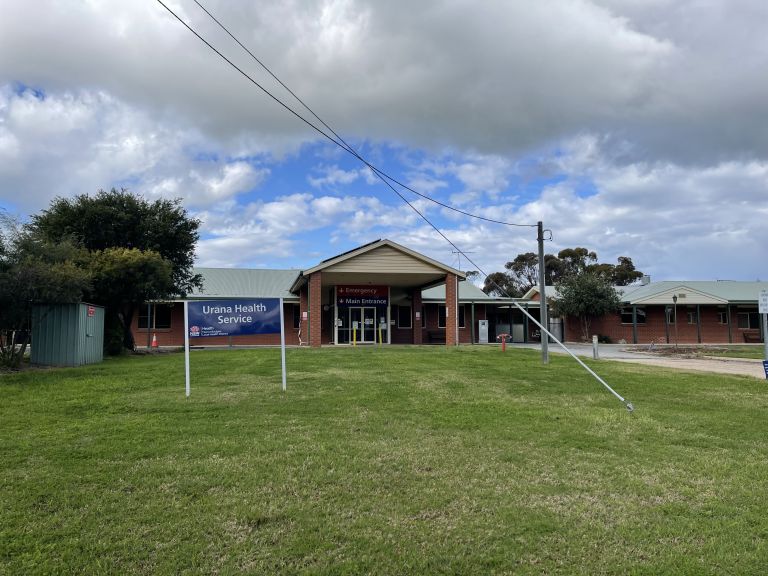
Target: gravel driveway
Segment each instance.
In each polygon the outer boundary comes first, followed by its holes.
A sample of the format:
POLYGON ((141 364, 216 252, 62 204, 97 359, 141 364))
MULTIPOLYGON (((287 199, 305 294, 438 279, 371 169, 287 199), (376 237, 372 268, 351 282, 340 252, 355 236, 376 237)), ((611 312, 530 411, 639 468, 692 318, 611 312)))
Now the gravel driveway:
MULTIPOLYGON (((610 344, 599 344, 599 355, 600 359, 643 364, 689 371, 699 371, 750 376, 761 379, 765 379, 765 374, 761 360, 713 357, 703 357, 691 358, 662 356, 647 352, 647 346, 628 347, 624 345, 610 344)), ((568 348, 575 354, 581 357, 592 358, 593 352, 591 344, 568 344, 568 348)), ((549 349, 551 353, 566 354, 557 344, 550 344, 549 349)), ((539 344, 515 344, 514 347, 523 347, 539 349, 539 344)))

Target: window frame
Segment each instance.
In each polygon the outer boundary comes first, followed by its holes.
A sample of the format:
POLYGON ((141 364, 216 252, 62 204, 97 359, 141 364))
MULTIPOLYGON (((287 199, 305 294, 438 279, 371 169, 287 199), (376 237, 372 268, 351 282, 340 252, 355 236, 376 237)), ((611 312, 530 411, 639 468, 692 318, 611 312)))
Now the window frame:
POLYGON ((147 315, 147 303, 144 303, 139 309, 137 320, 137 329, 141 331, 156 330, 162 330, 164 331, 172 329, 172 304, 151 304, 151 314, 147 315), (161 322, 165 319, 165 314, 167 314, 167 322, 161 322), (157 314, 159 310, 162 314, 157 314), (153 324, 148 327, 147 324, 153 324))
POLYGON ((409 305, 397 305, 397 329, 412 329, 413 325, 412 314, 412 307, 409 305), (402 309, 408 309, 407 319, 408 317, 408 325, 401 324, 402 314, 402 309))
MULTIPOLYGON (((622 325, 634 325, 632 307, 622 307, 619 312, 620 320, 622 325), (627 314, 629 317, 629 321, 625 323, 624 318, 627 314), (629 312, 625 312, 626 309, 629 312)), ((647 324, 647 310, 643 307, 637 307, 634 317, 638 326, 647 324)))
POLYGON ((760 328, 760 316, 759 312, 737 312, 737 328, 741 330, 754 330, 760 328), (742 318, 746 316, 746 326, 742 326, 742 318), (754 317, 757 321, 755 326, 753 326, 751 321, 754 317))
MULTIPOLYGON (((446 328, 446 313, 445 315, 446 305, 444 304, 438 304, 438 328, 446 328), (441 318, 442 316, 443 325, 440 325, 441 318)), ((466 328, 466 316, 465 309, 464 305, 459 304, 458 308, 459 324, 459 328, 462 329, 466 328)))

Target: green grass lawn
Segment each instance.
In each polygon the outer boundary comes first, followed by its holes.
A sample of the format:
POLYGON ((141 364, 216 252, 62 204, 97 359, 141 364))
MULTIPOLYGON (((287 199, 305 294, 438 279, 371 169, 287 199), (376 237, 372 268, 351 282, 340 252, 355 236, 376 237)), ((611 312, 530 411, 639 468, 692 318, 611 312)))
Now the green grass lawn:
POLYGON ((768 565, 768 390, 765 381, 744 377, 680 373, 631 364, 595 362, 600 375, 636 405, 634 415, 568 358, 557 356, 544 368, 536 351, 433 347, 419 348, 288 350, 288 393, 280 393, 279 350, 198 351, 192 354, 192 398, 184 398, 183 354, 124 358, 85 368, 41 370, 0 376, 0 574, 100 573, 407 574, 764 574, 768 565))
POLYGON ((704 355, 738 358, 759 359, 764 359, 765 350, 763 345, 732 345, 725 347, 713 347, 702 351, 704 355))

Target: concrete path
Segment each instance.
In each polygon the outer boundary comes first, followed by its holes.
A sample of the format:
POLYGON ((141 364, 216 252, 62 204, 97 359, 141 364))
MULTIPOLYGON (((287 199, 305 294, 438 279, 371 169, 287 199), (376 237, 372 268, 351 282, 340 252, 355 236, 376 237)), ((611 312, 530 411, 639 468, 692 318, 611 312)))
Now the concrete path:
MULTIPOLYGON (((647 346, 628 347, 624 345, 610 344, 599 344, 599 359, 643 364, 688 371, 699 371, 750 376, 761 379, 765 379, 765 374, 761 360, 713 357, 681 358, 662 356, 647 352, 647 346)), ((567 344, 568 348, 578 356, 591 359, 593 355, 592 344, 567 344)), ((549 349, 551 353, 566 354, 557 344, 550 344, 549 349)), ((513 346, 536 349, 540 349, 538 344, 517 344, 513 346)))

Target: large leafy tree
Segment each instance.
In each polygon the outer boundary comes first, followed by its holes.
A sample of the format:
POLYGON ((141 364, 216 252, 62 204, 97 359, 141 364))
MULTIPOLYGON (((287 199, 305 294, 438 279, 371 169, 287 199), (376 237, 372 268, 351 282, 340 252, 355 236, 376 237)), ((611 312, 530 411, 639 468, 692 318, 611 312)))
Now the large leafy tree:
POLYGON ((199 238, 198 229, 201 221, 189 217, 180 200, 159 199, 150 201, 124 190, 113 189, 109 191, 100 190, 95 196, 79 195, 72 198, 58 198, 53 201, 50 208, 32 217, 30 228, 33 234, 51 243, 56 243, 68 238, 74 239, 88 250, 95 251, 118 247, 152 251, 157 253, 171 264, 174 292, 183 295, 200 285, 201 278, 193 274, 195 246, 199 238))
POLYGON ((88 299, 107 307, 107 346, 114 352, 115 340, 127 348, 133 348, 131 323, 137 307, 144 300, 182 296, 201 284, 201 277, 193 273, 194 256, 200 222, 189 216, 179 200, 161 200, 149 201, 126 190, 113 190, 107 191, 100 190, 95 196, 81 195, 71 198, 56 198, 48 209, 33 217, 27 228, 30 237, 49 244, 72 242, 86 250, 89 255, 87 266, 93 278, 92 289, 86 293, 88 299))
POLYGON ((558 297, 552 304, 554 313, 563 317, 567 316, 577 318, 580 324, 582 340, 587 341, 590 337, 590 328, 592 319, 616 311, 620 305, 620 297, 610 281, 601 275, 589 270, 583 272, 569 275, 557 284, 558 297))

